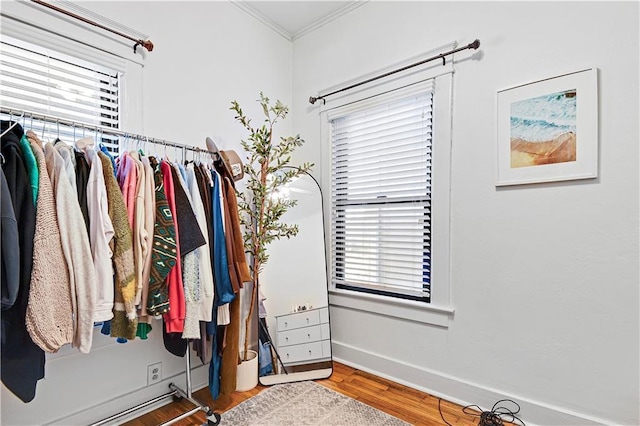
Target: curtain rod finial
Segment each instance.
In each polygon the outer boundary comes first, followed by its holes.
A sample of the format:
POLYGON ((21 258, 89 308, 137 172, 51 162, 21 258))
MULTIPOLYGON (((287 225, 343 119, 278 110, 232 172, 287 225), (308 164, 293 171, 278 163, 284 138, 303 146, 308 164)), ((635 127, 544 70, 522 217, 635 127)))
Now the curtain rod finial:
POLYGON ((315 97, 311 96, 309 97, 309 101, 311 104, 315 104, 318 100, 322 100, 323 101, 323 105, 326 105, 326 101, 324 97, 320 96, 321 97, 315 97))
POLYGON ((480 40, 479 39, 475 39, 472 43, 469 44, 469 47, 474 49, 474 50, 479 48, 480 44, 480 40))
POLYGON ((143 46, 146 50, 150 52, 153 51, 154 46, 152 42, 149 40, 138 40, 133 47, 134 53, 137 53, 136 50, 139 45, 143 46))

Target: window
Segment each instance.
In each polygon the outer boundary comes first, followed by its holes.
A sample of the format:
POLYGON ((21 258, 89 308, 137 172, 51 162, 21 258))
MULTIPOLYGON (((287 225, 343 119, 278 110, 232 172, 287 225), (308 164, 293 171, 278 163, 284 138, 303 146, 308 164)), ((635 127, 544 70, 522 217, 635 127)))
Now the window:
POLYGON ((429 88, 411 95, 367 105, 345 114, 330 118, 332 149, 331 189, 331 259, 332 281, 336 288, 427 302, 431 300, 431 163, 433 90, 429 88))
MULTIPOLYGON (((120 73, 88 62, 22 42, 5 40, 0 43, 0 93, 3 108, 50 115, 62 119, 104 127, 119 128, 121 112, 120 103, 120 73)), ((21 124, 34 131, 46 141, 59 139, 71 143, 84 136, 96 136, 94 132, 89 132, 60 124, 55 124, 24 118, 21 124)), ((97 133, 100 140, 112 153, 117 153, 118 137, 97 133)), ((9 119, 10 115, 4 114, 2 119, 9 119)), ((21 120, 14 116, 14 120, 21 120)))

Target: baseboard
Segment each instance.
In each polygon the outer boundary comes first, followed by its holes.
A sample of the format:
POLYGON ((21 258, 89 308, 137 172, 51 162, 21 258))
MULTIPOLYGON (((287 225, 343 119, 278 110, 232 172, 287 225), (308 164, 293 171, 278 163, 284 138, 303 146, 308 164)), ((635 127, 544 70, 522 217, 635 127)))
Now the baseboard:
POLYGON ((512 395, 436 371, 405 363, 340 342, 333 340, 332 345, 333 360, 376 375, 447 400, 463 406, 475 404, 485 409, 489 408, 500 399, 509 398, 517 402, 521 407, 522 420, 528 425, 553 425, 576 426, 599 425, 613 424, 614 422, 592 417, 553 406, 516 395, 512 395))
MULTIPOLYGON (((186 391, 186 373, 182 372, 163 379, 160 383, 127 392, 121 396, 94 406, 81 409, 64 417, 53 420, 46 424, 53 425, 85 425, 95 423, 140 404, 170 392, 169 384, 172 383, 186 391)), ((121 417, 109 423, 113 425, 120 424, 134 419, 172 402, 172 398, 168 397, 160 401, 121 417)), ((192 392, 208 386, 208 378, 209 364, 192 367, 192 392)))

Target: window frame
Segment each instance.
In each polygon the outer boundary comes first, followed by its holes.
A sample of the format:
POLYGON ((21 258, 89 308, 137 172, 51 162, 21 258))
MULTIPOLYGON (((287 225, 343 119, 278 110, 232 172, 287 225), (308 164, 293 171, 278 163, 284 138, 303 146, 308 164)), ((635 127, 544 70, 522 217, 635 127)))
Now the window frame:
MULTIPOLYGON (((117 129, 122 128, 122 92, 121 88, 122 72, 111 69, 101 64, 97 64, 62 53, 49 48, 45 48, 31 43, 3 35, 0 39, 0 50, 5 49, 4 44, 8 46, 6 51, 11 53, 7 57, 16 55, 18 61, 27 62, 35 64, 35 68, 49 66, 48 70, 65 71, 70 71, 72 76, 78 72, 83 74, 87 71, 94 74, 96 79, 81 78, 81 84, 87 83, 91 84, 97 82, 97 75, 109 80, 110 84, 104 86, 110 94, 116 96, 115 102, 110 102, 102 105, 115 108, 115 114, 108 108, 95 112, 111 114, 103 122, 97 114, 93 117, 85 111, 72 110, 74 108, 58 113, 47 111, 43 114, 59 117, 63 120, 77 120, 72 116, 65 116, 65 113, 85 114, 88 118, 77 116, 78 122, 91 124, 91 120, 95 120, 94 126, 117 129), (48 61, 53 60, 53 67, 48 61), (109 119, 116 122, 109 123, 109 119)), ((31 123, 36 124, 35 128, 43 128, 43 132, 50 136, 56 132, 56 126, 60 134, 70 133, 73 126, 42 122, 42 120, 30 118, 23 118, 31 123)), ((118 151, 118 142, 119 138, 103 134, 100 143, 105 143, 107 148, 115 155, 118 151)), ((50 106, 48 96, 36 93, 33 97, 43 99, 47 98, 47 102, 36 102, 32 99, 31 104, 50 106)), ((76 139, 88 132, 87 136, 98 137, 99 133, 88 129, 83 129, 76 139)), ((53 96, 54 101, 63 101, 56 107, 61 110, 65 109, 64 102, 68 99, 53 96)), ((42 112, 36 108, 27 106, 23 110, 37 114, 42 112)), ((16 67, 16 63, 8 59, 9 67, 16 67)), ((62 139, 68 143, 74 143, 68 136, 62 139)), ((22 111, 24 108, 8 106, 17 111, 22 111)), ((19 80, 20 83, 28 83, 29 79, 19 80)), ((71 76, 71 86, 77 82, 71 76)), ((103 91, 94 91, 95 95, 100 95, 103 91)), ((63 80, 58 76, 53 77, 58 81, 63 80)), ((18 95, 10 99, 19 99, 18 95)))
MULTIPOLYGON (((321 107, 322 175, 325 220, 331 227, 331 185, 332 149, 331 120, 341 115, 424 91, 427 85, 433 84, 432 184, 431 231, 431 296, 430 303, 336 288, 333 282, 329 282, 329 305, 344 307, 374 314, 401 318, 412 321, 447 327, 454 311, 451 301, 450 266, 450 227, 451 205, 450 189, 451 177, 451 140, 453 77, 453 67, 450 61, 448 65, 432 66, 427 69, 385 80, 380 83, 336 98, 330 99, 321 107)), ((327 276, 332 277, 331 252, 327 249, 327 276)), ((331 247, 331 233, 326 233, 325 240, 327 247, 331 247)))
MULTIPOLYGON (((409 286, 394 291, 385 287, 393 281, 391 277, 384 278, 384 264, 391 249, 387 244, 380 245, 377 268, 379 273, 373 273, 380 282, 356 284, 347 280, 343 283, 338 282, 340 275, 344 277, 349 274, 358 274, 357 266, 351 265, 347 259, 349 256, 345 249, 347 245, 357 244, 357 242, 345 239, 346 235, 342 234, 343 238, 343 245, 333 240, 331 246, 331 269, 334 265, 342 263, 342 267, 336 267, 335 273, 331 275, 333 288, 349 290, 410 300, 420 301, 424 303, 430 303, 430 273, 431 263, 430 258, 431 254, 430 242, 431 222, 429 213, 429 220, 426 225, 422 227, 423 232, 420 253, 421 251, 422 262, 424 262, 425 251, 429 251, 429 272, 425 286, 424 263, 420 267, 420 278, 422 289, 419 293, 416 288, 409 286), (425 238, 429 239, 429 248, 425 247, 425 238), (357 270, 349 272, 352 266, 357 270), (338 246, 342 246, 342 250, 337 250, 338 246)), ((393 197, 387 198, 381 203, 380 197, 370 196, 366 197, 356 195, 346 188, 333 186, 333 177, 340 178, 332 175, 332 182, 331 191, 347 191, 349 201, 345 203, 333 204, 334 200, 332 198, 332 213, 331 220, 338 219, 346 223, 348 220, 346 211, 350 208, 363 209, 369 214, 376 210, 383 211, 396 210, 400 208, 409 208, 411 213, 418 213, 421 217, 425 212, 419 213, 425 208, 431 209, 431 177, 431 165, 428 169, 428 193, 405 195, 399 198, 393 197), (334 217, 333 210, 344 211, 345 216, 334 217), (357 206, 352 203, 357 200, 357 206)), ((426 82, 408 93, 404 90, 396 91, 376 98, 375 105, 364 105, 357 103, 353 105, 356 110, 350 111, 345 111, 341 108, 327 115, 333 133, 336 131, 335 122, 351 115, 366 111, 377 110, 378 106, 386 108, 390 105, 400 101, 406 107, 411 98, 418 96, 423 98, 423 102, 427 102, 430 115, 426 120, 431 121, 434 89, 426 82), (428 101, 424 100, 429 97, 428 101)), ((348 158, 357 161, 359 160, 353 157, 354 154, 352 150, 344 159, 348 158)), ((372 238, 379 243, 382 238, 382 232, 372 238)), ((393 219, 385 214, 381 224, 393 219)), ((361 256, 365 253, 360 250, 356 257, 362 260, 361 256)), ((433 137, 429 136, 429 149, 430 151, 433 137)), ((331 142, 332 153, 335 148, 333 137, 331 142)), ((333 222, 330 228, 333 239, 334 235, 333 222)), ((347 170, 346 175, 352 176, 352 170, 347 170)), ((349 227, 342 226, 343 230, 349 231, 349 227)), ((431 124, 428 124, 429 134, 431 134, 431 124)), ((397 267, 397 263, 393 262, 390 266, 397 267)), ((340 146, 345 147, 344 142, 340 142, 340 146)), ((412 269, 412 272, 417 273, 418 269, 412 269)), ((424 111, 424 103, 420 111, 424 111)), ((357 265, 359 259, 354 259, 357 265)), ((370 267, 367 269, 376 269, 376 267, 370 267)), ((414 110, 414 103, 410 109, 414 110)), ((384 187, 379 190, 385 191, 384 187)), ((414 263, 413 268, 417 267, 414 263)))
POLYGON ((102 65, 119 73, 120 104, 122 113, 120 117, 120 128, 132 133, 144 134, 142 106, 143 102, 143 62, 140 57, 127 52, 132 49, 122 50, 122 43, 102 34, 99 35, 92 30, 77 26, 77 22, 73 22, 76 32, 71 32, 68 18, 59 14, 52 14, 33 3, 7 2, 0 17, 0 38, 14 44, 24 43, 37 46, 41 49, 48 49, 79 63, 87 63, 102 65))

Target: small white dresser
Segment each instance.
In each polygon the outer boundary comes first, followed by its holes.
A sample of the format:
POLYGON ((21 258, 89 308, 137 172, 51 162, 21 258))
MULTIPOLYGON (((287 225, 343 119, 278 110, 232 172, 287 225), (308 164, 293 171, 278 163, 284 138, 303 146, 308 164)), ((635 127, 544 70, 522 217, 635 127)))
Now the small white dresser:
POLYGON ((331 350, 328 307, 322 307, 303 311, 276 316, 277 332, 277 350, 285 366, 290 366, 331 360, 331 350))

